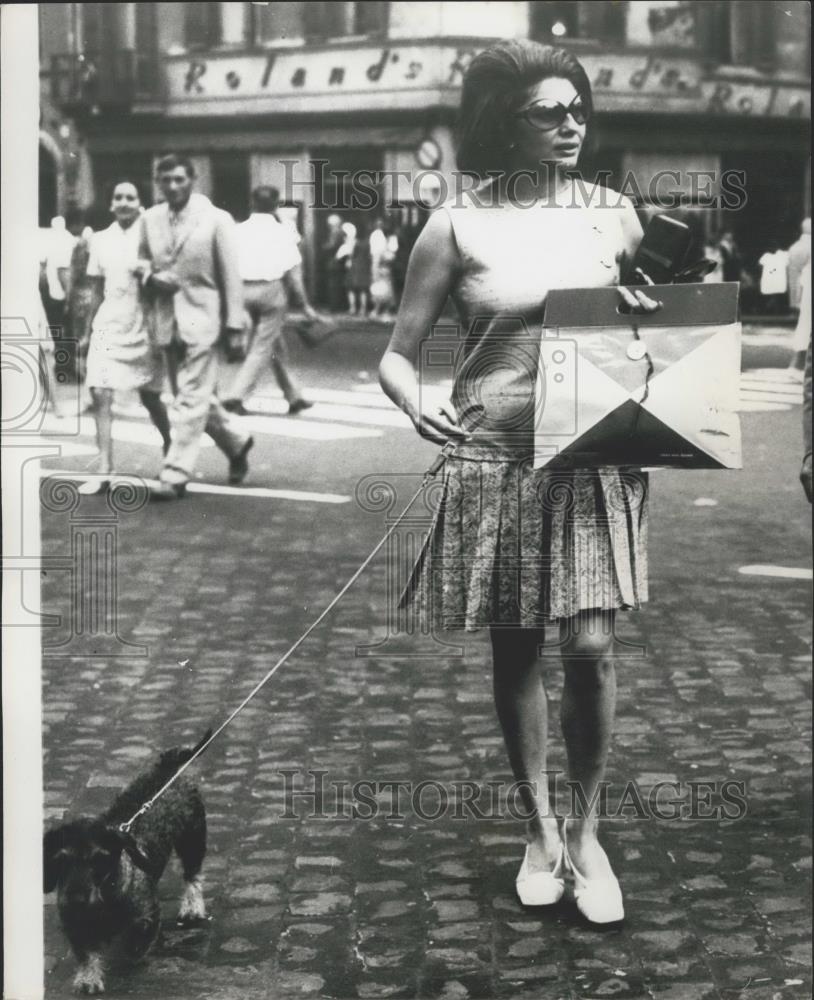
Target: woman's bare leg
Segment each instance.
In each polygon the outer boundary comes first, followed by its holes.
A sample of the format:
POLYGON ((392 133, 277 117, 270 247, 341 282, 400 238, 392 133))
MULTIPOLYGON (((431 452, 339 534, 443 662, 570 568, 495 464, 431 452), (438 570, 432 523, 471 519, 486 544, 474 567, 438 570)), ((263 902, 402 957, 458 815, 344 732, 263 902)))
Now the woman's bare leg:
POLYGON ((99 470, 102 474, 113 472, 112 410, 113 389, 91 387, 90 391, 93 402, 93 409, 96 427, 96 433, 97 445, 100 453, 99 470))
POLYGON ((546 757, 548 719, 547 702, 537 650, 544 640, 544 630, 531 628, 494 628, 490 630, 493 653, 493 680, 495 704, 515 781, 530 783, 532 787, 521 788, 522 807, 525 814, 533 817, 528 821, 529 865, 531 870, 550 870, 556 862, 561 846, 556 820, 549 805, 546 757))
POLYGON ((597 839, 598 819, 598 791, 605 772, 615 713, 616 693, 615 667, 612 658, 614 612, 597 610, 583 612, 562 622, 560 634, 564 675, 561 720, 568 760, 569 780, 581 789, 581 796, 571 795, 577 812, 566 824, 569 853, 578 871, 587 879, 605 876, 611 873, 609 862, 597 839), (583 801, 589 808, 580 808, 583 801))

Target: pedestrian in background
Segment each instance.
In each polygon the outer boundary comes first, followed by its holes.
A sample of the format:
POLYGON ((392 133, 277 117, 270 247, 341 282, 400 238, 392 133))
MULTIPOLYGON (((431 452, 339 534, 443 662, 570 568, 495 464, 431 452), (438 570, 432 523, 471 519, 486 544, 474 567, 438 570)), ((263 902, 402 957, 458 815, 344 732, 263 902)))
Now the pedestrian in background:
MULTIPOLYGON (((86 384, 92 397, 100 458, 99 471, 103 476, 113 471, 112 411, 114 392, 135 390, 162 438, 163 454, 167 455, 170 445, 170 426, 168 414, 161 398, 164 368, 160 350, 150 341, 142 298, 139 257, 139 219, 142 203, 134 182, 123 180, 113 186, 110 208, 115 220, 110 226, 90 238, 86 274, 91 300, 88 310, 92 321, 87 359, 86 384)), ((109 480, 103 478, 80 487, 80 493, 102 493, 108 489, 109 480)))
POLYGON ((41 286, 43 302, 51 335, 55 343, 54 360, 54 372, 58 382, 74 381, 77 377, 75 345, 71 343, 71 332, 69 327, 68 298, 70 288, 71 262, 76 236, 68 229, 67 220, 71 220, 72 228, 81 227, 81 220, 77 210, 70 210, 67 217, 57 216, 52 219, 47 240, 43 281, 41 286))
POLYGON ((352 239, 347 276, 348 304, 350 313, 357 316, 366 316, 369 308, 369 294, 372 277, 371 252, 368 233, 364 224, 360 222, 352 239))
POLYGON ((171 410, 172 439, 161 470, 159 486, 150 492, 155 501, 183 498, 199 452, 201 435, 206 431, 229 460, 229 483, 241 483, 248 472, 248 454, 254 438, 241 432, 217 398, 218 367, 217 344, 223 334, 229 344, 243 337, 243 288, 238 269, 234 219, 226 212, 216 208, 208 198, 193 191, 195 171, 190 159, 170 153, 158 162, 155 175, 165 202, 146 210, 141 217, 139 258, 143 261, 144 286, 150 297, 148 318, 155 341, 163 350, 174 398, 171 410))
POLYGON ((792 356, 787 373, 796 380, 802 379, 805 365, 806 351, 810 344, 812 332, 812 315, 811 258, 803 266, 800 282, 800 294, 799 311, 792 346, 792 356))
POLYGON ((733 234, 729 229, 722 234, 718 244, 718 248, 722 261, 721 265, 724 282, 740 282, 743 268, 743 259, 733 234))
POLYGON ((342 218, 336 214, 330 214, 327 219, 327 235, 320 248, 322 260, 322 271, 326 281, 326 298, 328 307, 331 311, 340 312, 346 310, 345 281, 345 265, 343 260, 338 257, 338 251, 345 241, 345 235, 342 228, 342 218))
MULTIPOLYGON (((788 268, 789 304, 793 310, 801 309, 802 281, 802 274, 807 262, 811 260, 811 219, 807 217, 801 222, 801 233, 797 240, 788 249, 788 268)), ((804 344, 802 351, 806 349, 804 344)))
POLYGON ((287 401, 290 414, 295 414, 312 406, 287 366, 287 349, 283 328, 289 296, 310 320, 317 320, 318 315, 308 302, 302 281, 301 266, 302 261, 296 231, 281 222, 276 214, 279 204, 279 190, 269 186, 260 186, 252 192, 252 213, 246 221, 238 225, 236 237, 239 270, 243 285, 243 302, 251 324, 248 353, 232 384, 229 397, 223 404, 226 410, 243 416, 249 412, 244 405, 267 370, 271 369, 287 401))
MULTIPOLYGON (((609 200, 618 210, 596 212, 584 188, 580 195, 572 178, 592 110, 591 85, 583 67, 570 52, 519 39, 495 45, 474 57, 463 79, 457 164, 492 185, 485 202, 470 195, 433 213, 414 246, 394 335, 380 365, 380 381, 386 394, 409 415, 419 433, 437 443, 455 442, 456 450, 446 461, 433 526, 415 567, 403 602, 418 601, 423 591, 437 627, 491 629, 495 705, 528 820, 526 852, 515 883, 521 902, 529 906, 556 903, 563 895, 566 869, 573 873, 577 906, 588 921, 605 924, 623 919, 622 891, 598 838, 597 797, 607 762, 615 709, 614 624, 617 609, 637 607, 647 599, 647 478, 642 471, 617 469, 535 470, 532 465, 536 364, 525 364, 529 330, 539 329, 548 289, 574 282, 589 288, 616 285, 622 261, 633 254, 643 236, 631 201, 611 191, 609 200), (561 709, 570 780, 581 790, 582 800, 559 828, 549 806, 547 786, 547 702, 538 655, 550 626, 558 630, 564 675, 561 709), (418 377, 419 349, 451 294, 469 336, 450 400, 441 398, 432 406, 418 377), (477 402, 484 422, 471 434, 460 419, 477 402), (529 187, 524 192, 512 182, 525 175, 529 187), (593 231, 602 224, 601 242, 593 231)), ((620 297, 636 312, 653 312, 660 306, 642 292, 619 288, 620 297)))
POLYGON ((805 358, 805 364, 803 384, 803 405, 802 409, 804 454, 800 473, 800 477, 808 502, 812 503, 812 343, 810 335, 805 358))
POLYGON ((767 251, 759 258, 758 263, 761 270, 760 277, 760 292, 762 299, 762 311, 767 314, 777 315, 786 311, 788 287, 788 253, 780 248, 777 239, 771 239, 767 251))
POLYGON ((71 258, 76 239, 67 229, 66 220, 63 216, 56 216, 51 220, 49 233, 46 242, 44 303, 48 320, 51 326, 63 326, 70 279, 71 258))
POLYGON ((55 335, 51 327, 45 304, 48 294, 46 271, 46 264, 49 252, 51 232, 50 228, 40 227, 39 232, 39 286, 37 323, 40 361, 40 368, 42 375, 42 392, 46 408, 60 419, 62 415, 56 389, 49 376, 52 372, 55 383, 57 374, 54 369, 55 335))
POLYGON ((390 319, 394 308, 394 293, 392 269, 398 247, 397 237, 390 230, 382 218, 377 218, 369 239, 371 266, 371 276, 370 295, 372 306, 372 314, 375 318, 385 320, 390 319))
POLYGON ((705 283, 719 283, 724 280, 723 273, 723 258, 721 253, 719 244, 714 240, 710 240, 704 243, 703 254, 704 258, 715 263, 714 269, 705 275, 701 280, 705 283))

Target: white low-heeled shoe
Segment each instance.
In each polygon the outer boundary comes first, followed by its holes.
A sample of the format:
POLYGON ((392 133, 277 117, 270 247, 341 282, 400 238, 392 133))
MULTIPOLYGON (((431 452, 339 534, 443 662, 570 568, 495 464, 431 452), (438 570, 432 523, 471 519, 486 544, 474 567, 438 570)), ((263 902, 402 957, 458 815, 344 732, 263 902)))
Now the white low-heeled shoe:
POLYGON ((563 830, 563 849, 566 866, 574 876, 574 898, 578 909, 586 919, 592 923, 601 924, 617 923, 624 919, 624 906, 620 884, 614 874, 600 878, 586 879, 575 867, 569 854, 565 837, 565 830, 563 830))
POLYGON ((89 496, 104 495, 108 493, 110 489, 110 479, 106 478, 98 478, 85 481, 77 487, 77 493, 84 496, 89 496))
POLYGON ((562 844, 557 861, 552 871, 529 872, 528 867, 529 846, 527 844, 523 862, 516 878, 516 890, 521 903, 526 906, 543 906, 555 904, 562 898, 564 891, 564 881, 565 857, 562 844))

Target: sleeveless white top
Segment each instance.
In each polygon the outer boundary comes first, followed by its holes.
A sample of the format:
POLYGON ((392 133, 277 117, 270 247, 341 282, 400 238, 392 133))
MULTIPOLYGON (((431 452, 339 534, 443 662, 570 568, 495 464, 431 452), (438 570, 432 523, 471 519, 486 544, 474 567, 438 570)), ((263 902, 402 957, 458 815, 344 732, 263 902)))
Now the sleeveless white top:
POLYGON ((469 443, 458 447, 456 455, 487 460, 518 459, 532 454, 535 387, 544 306, 549 289, 602 287, 619 283, 619 266, 625 249, 623 222, 625 213, 635 213, 630 200, 612 190, 574 183, 568 195, 555 205, 492 205, 489 194, 472 193, 442 207, 450 219, 462 266, 451 295, 459 314, 464 344, 454 377, 453 400, 459 411, 475 402, 483 406, 487 415, 469 443))

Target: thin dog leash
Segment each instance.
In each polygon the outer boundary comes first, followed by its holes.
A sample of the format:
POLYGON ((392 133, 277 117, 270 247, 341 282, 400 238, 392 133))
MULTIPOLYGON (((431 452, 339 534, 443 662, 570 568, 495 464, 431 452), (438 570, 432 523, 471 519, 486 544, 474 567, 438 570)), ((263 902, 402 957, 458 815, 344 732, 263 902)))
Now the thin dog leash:
MULTIPOLYGON (((147 800, 129 820, 119 825, 120 832, 127 834, 137 819, 148 811, 154 804, 237 716, 325 618, 364 571, 402 521, 415 501, 456 449, 457 443, 449 440, 443 446, 437 457, 424 474, 420 485, 399 516, 351 577, 317 618, 274 665, 235 709, 209 736, 152 797, 147 800)), ((461 412, 460 418, 474 414, 469 430, 474 430, 482 421, 485 415, 484 408, 479 404, 474 404, 461 412)))

